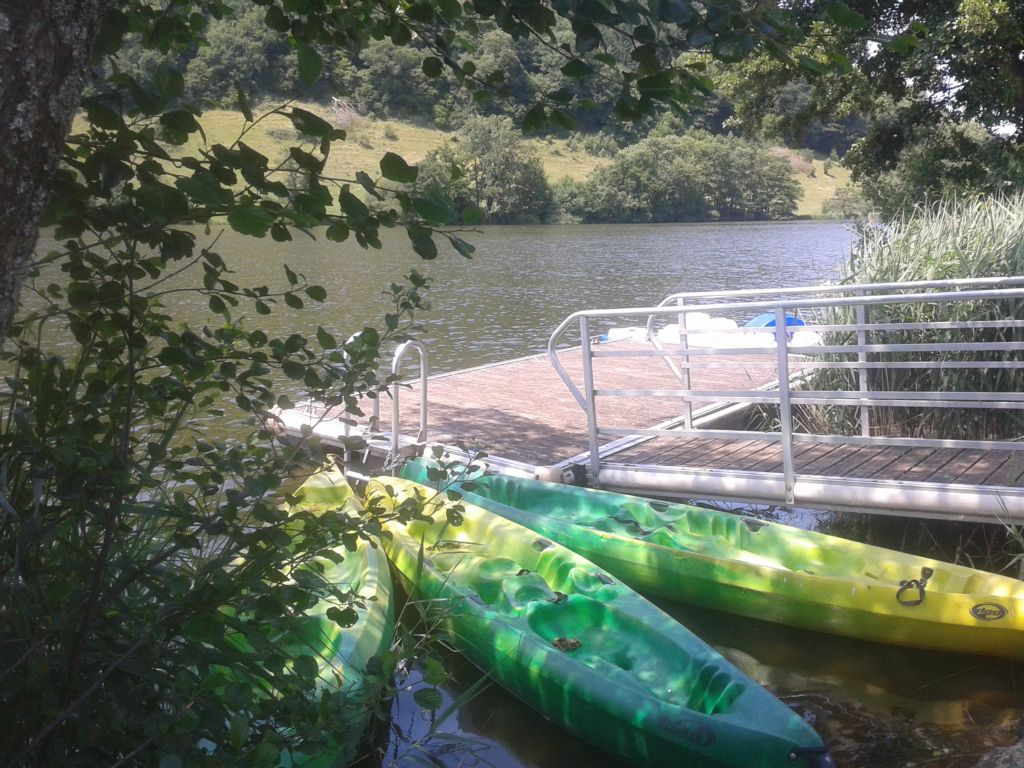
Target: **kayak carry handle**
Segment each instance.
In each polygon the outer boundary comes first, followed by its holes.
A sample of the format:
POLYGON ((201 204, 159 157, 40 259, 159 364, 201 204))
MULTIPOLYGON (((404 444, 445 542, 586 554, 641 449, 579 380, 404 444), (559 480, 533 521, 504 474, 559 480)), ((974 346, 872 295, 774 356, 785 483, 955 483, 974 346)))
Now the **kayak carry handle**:
POLYGON ((896 594, 897 601, 906 606, 914 606, 922 604, 925 599, 927 582, 935 572, 932 568, 926 566, 921 568, 921 575, 919 579, 904 580, 899 582, 899 588, 896 594), (918 595, 916 599, 904 599, 902 594, 911 589, 918 589, 918 595))

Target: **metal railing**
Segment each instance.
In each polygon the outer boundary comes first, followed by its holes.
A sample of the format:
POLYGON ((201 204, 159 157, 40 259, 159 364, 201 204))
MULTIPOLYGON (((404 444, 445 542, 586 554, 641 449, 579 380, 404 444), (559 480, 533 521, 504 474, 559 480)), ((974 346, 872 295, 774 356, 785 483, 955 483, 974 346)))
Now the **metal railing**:
MULTIPOLYGON (((390 446, 389 457, 393 459, 399 456, 400 438, 400 389, 402 384, 398 375, 406 353, 411 349, 418 353, 420 368, 420 412, 419 429, 416 439, 418 443, 426 443, 428 430, 428 393, 429 361, 427 349, 421 342, 413 340, 402 343, 397 347, 392 360, 391 371, 392 379, 391 392, 392 396, 390 446)), ((380 409, 380 397, 374 398, 373 411, 369 427, 370 431, 376 431, 379 425, 380 409)))
POLYGON ((667 297, 658 306, 582 311, 569 316, 553 333, 548 344, 549 360, 587 416, 590 476, 597 482, 601 473, 600 437, 639 436, 692 438, 698 436, 781 443, 786 500, 792 502, 795 479, 794 445, 799 442, 1022 451, 1024 444, 1010 439, 969 440, 877 434, 871 419, 876 408, 1024 410, 1024 393, 1013 391, 892 390, 883 380, 885 371, 911 370, 947 372, 962 369, 1024 369, 1024 275, 1007 278, 822 286, 758 290, 678 293, 667 297), (601 389, 595 382, 594 359, 600 357, 662 358, 680 384, 676 389, 601 389), (599 398, 669 397, 681 400, 680 427, 606 427, 599 424, 599 398), (693 406, 699 403, 742 403, 768 405, 778 412, 777 431, 694 429, 693 406), (777 389, 694 389, 691 384, 691 371, 704 367, 746 368, 754 366, 773 368, 779 383, 777 389), (796 431, 793 409, 814 406, 849 407, 857 414, 860 434, 820 434, 796 431), (919 317, 884 319, 880 311, 923 305, 972 307, 977 301, 1000 307, 1004 315, 920 321, 919 317), (598 322, 631 317, 646 329, 650 345, 639 349, 618 349, 593 343, 598 322), (716 328, 713 333, 686 321, 699 312, 717 317, 749 318, 765 312, 774 316, 774 328, 716 328), (582 391, 559 360, 559 348, 568 329, 578 324, 583 367, 582 391), (817 390, 818 372, 829 370, 849 371, 856 381, 853 388, 817 390), (674 318, 679 342, 671 345, 659 339, 658 326, 674 318), (793 343, 795 331, 820 335, 820 343, 793 343), (787 325, 790 318, 800 318, 801 326, 787 325), (738 345, 719 343, 739 337, 738 345), (704 333, 700 347, 693 341, 704 333), (872 310, 880 320, 871 322, 872 310))

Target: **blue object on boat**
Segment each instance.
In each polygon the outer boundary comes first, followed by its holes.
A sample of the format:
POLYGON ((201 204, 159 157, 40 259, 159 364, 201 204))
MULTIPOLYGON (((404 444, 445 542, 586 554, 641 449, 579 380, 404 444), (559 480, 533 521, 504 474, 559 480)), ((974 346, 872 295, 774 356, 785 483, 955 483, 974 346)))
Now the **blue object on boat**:
MULTIPOLYGON (((745 324, 745 327, 750 327, 754 328, 761 327, 776 327, 776 314, 766 312, 755 316, 745 324)), ((786 315, 786 326, 802 326, 807 324, 801 318, 794 316, 786 315)))

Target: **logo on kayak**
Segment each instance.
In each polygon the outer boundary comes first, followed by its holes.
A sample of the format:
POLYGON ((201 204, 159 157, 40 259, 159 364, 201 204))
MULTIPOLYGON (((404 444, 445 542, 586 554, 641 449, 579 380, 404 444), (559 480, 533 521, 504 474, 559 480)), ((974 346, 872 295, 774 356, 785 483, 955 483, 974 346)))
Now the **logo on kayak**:
POLYGON ((658 718, 658 725, 663 729, 681 737, 692 744, 702 747, 709 747, 715 742, 715 736, 713 730, 705 724, 687 720, 682 720, 663 716, 658 718))
POLYGON ((1001 605, 988 603, 974 605, 969 612, 976 618, 983 621, 993 621, 1004 618, 1007 614, 1007 609, 1001 605))

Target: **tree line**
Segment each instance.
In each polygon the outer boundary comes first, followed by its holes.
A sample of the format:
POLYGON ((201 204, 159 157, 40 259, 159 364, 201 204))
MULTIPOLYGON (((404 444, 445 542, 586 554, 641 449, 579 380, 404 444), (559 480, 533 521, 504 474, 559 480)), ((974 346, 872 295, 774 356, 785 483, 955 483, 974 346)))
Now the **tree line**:
POLYGON ((512 120, 506 117, 474 117, 467 120, 454 139, 429 155, 420 165, 418 187, 452 203, 454 215, 461 223, 538 223, 554 221, 601 222, 662 222, 758 220, 792 217, 801 191, 787 159, 761 144, 733 137, 719 136, 695 130, 681 135, 652 135, 615 154, 609 164, 599 167, 583 182, 565 178, 550 184, 537 154, 522 139, 512 120))

